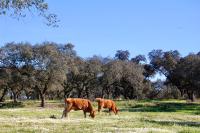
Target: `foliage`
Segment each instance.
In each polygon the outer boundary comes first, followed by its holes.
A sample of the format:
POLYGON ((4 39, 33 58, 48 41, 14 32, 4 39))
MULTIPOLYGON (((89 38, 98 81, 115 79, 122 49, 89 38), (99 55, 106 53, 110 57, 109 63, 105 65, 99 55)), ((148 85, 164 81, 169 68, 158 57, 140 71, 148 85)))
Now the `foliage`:
POLYGON ((117 50, 116 55, 115 53, 115 58, 116 58, 120 60, 124 60, 122 61, 127 60, 128 60, 130 55, 129 51, 127 50, 122 51, 124 50, 117 50))
POLYGON ((9 96, 15 102, 21 99, 40 99, 42 108, 45 106, 45 99, 61 99, 65 97, 75 97, 93 99, 96 97, 124 99, 165 98, 174 98, 178 99, 183 98, 188 98, 194 101, 196 97, 200 96, 199 85, 199 74, 200 56, 197 54, 191 54, 182 58, 177 50, 164 52, 161 50, 154 50, 149 53, 150 62, 147 64, 145 56, 139 55, 129 60, 129 51, 117 50, 114 58, 106 58, 99 56, 94 56, 86 59, 79 57, 74 49, 74 45, 70 43, 64 44, 59 44, 52 42, 46 42, 34 45, 27 43, 19 43, 11 42, 0 48, 0 102, 4 101, 9 96), (154 75, 159 73, 166 76, 166 81, 161 81, 153 82, 150 80, 154 75))
POLYGON ((146 62, 147 61, 145 56, 143 55, 137 55, 137 56, 131 59, 131 61, 132 61, 138 64, 142 62, 146 62))
POLYGON ((48 13, 48 8, 49 8, 47 3, 43 0, 0 0, 0 15, 9 15, 14 17, 18 19, 21 17, 26 17, 26 15, 28 11, 32 13, 37 12, 37 16, 38 15, 42 17, 46 20, 46 24, 50 26, 56 27, 59 25, 57 24, 59 21, 56 14, 50 13, 48 13))
POLYGON ((199 78, 199 71, 200 59, 198 54, 189 54, 188 56, 184 57, 180 57, 180 53, 177 51, 170 51, 164 52, 161 50, 154 50, 149 53, 150 63, 154 70, 164 75, 167 79, 165 83, 166 84, 172 85, 177 87, 180 91, 182 95, 187 94, 189 99, 193 101, 194 101, 196 96, 194 95, 199 93, 199 78))
POLYGON ((170 81, 180 89, 182 93, 187 93, 190 99, 193 101, 195 100, 194 94, 197 94, 199 92, 200 80, 199 82, 200 76, 199 78, 200 71, 200 67, 199 69, 200 63, 200 56, 198 55, 192 54, 194 55, 189 55, 181 59, 178 64, 177 64, 175 69, 173 70, 169 76, 170 79, 172 79, 172 81, 170 81))

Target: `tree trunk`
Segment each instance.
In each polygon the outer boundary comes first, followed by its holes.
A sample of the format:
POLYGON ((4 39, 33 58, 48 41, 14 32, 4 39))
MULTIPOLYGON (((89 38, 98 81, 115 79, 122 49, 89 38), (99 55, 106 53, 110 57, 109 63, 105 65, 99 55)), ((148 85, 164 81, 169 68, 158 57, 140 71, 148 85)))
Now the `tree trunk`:
POLYGON ((101 98, 104 98, 105 94, 105 90, 103 86, 101 94, 101 98))
POLYGON ((183 89, 180 89, 181 95, 182 96, 185 94, 183 89))
POLYGON ((83 95, 82 94, 84 90, 84 87, 82 87, 82 88, 78 90, 78 98, 83 98, 83 95))
POLYGON ((81 97, 82 92, 80 91, 78 91, 78 98, 82 98, 81 97))
POLYGON ((13 92, 13 97, 14 103, 17 103, 17 94, 13 92))
POLYGON ((197 101, 196 100, 196 97, 193 91, 192 91, 188 93, 188 98, 193 102, 197 101))
POLYGON ((40 92, 41 105, 41 107, 45 107, 45 95, 41 93, 40 92))
MULTIPOLYGON (((25 90, 25 93, 27 100, 30 99, 31 99, 31 95, 34 95, 29 91, 25 90)), ((33 100, 33 97, 32 98, 33 100)))
POLYGON ((196 97, 193 91, 191 95, 192 95, 192 102, 195 102, 196 101, 196 97))
POLYGON ((111 99, 111 95, 112 95, 110 88, 109 89, 107 93, 108 95, 108 99, 111 99))
POLYGON ((7 92, 7 89, 5 88, 1 97, 0 98, 0 102, 3 102, 4 100, 4 98, 7 92))
POLYGON ((86 87, 86 93, 87 99, 90 99, 90 96, 88 87, 86 87))
POLYGON ((60 94, 58 90, 56 93, 56 98, 59 99, 60 99, 60 94))

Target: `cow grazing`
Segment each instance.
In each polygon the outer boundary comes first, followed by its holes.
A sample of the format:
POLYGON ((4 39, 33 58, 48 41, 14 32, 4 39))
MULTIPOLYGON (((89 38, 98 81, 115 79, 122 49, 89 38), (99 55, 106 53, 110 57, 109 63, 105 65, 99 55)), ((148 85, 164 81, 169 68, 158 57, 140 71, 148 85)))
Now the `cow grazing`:
POLYGON ((114 101, 108 99, 96 98, 96 100, 98 103, 98 112, 100 112, 102 108, 108 108, 109 109, 109 113, 111 113, 111 111, 114 112, 115 115, 119 113, 117 112, 120 110, 118 110, 114 101))
POLYGON ((68 114, 71 110, 75 110, 75 111, 79 110, 83 110, 85 119, 86 117, 86 113, 88 112, 90 113, 89 117, 90 115, 93 119, 95 116, 95 110, 93 109, 91 101, 87 99, 75 98, 66 98, 64 102, 65 102, 65 106, 62 117, 63 119, 63 116, 68 118, 68 114))

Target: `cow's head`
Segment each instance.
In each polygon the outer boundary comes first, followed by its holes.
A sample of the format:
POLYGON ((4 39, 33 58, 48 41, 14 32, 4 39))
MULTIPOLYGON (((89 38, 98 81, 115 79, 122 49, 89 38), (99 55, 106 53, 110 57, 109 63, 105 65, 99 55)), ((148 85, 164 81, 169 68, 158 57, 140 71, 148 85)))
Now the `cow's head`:
POLYGON ((93 110, 91 111, 89 116, 93 118, 94 118, 96 114, 96 110, 93 110))
POLYGON ((116 114, 118 114, 119 110, 120 109, 116 109, 116 114))

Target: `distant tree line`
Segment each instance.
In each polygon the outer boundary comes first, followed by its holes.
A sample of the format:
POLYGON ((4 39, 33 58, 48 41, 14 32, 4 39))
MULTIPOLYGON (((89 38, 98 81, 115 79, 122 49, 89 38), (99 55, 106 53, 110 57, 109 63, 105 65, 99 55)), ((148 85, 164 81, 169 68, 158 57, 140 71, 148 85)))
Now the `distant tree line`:
POLYGON ((41 44, 32 45, 28 43, 13 43, 8 43, 0 48, 0 101, 3 102, 6 97, 10 97, 15 103, 19 99, 37 99, 41 100, 41 106, 45 107, 45 99, 61 99, 65 97, 76 97, 94 99, 95 97, 131 99, 158 98, 188 98, 193 101, 200 95, 200 53, 196 54, 190 54, 184 57, 181 57, 178 51, 169 51, 165 52, 161 50, 153 50, 148 54, 149 58, 149 63, 144 55, 139 55, 130 59, 130 54, 128 50, 117 50, 114 58, 95 56, 88 58, 82 58, 78 56, 72 44, 59 44, 52 42, 45 42, 41 44), (166 77, 166 81, 159 80, 154 82, 150 80, 158 72, 166 77))

